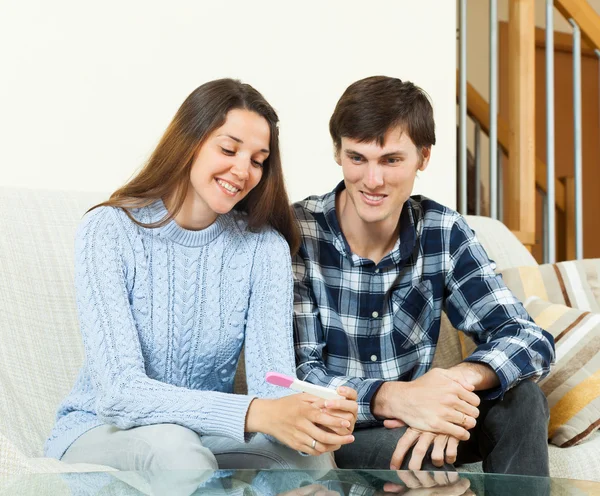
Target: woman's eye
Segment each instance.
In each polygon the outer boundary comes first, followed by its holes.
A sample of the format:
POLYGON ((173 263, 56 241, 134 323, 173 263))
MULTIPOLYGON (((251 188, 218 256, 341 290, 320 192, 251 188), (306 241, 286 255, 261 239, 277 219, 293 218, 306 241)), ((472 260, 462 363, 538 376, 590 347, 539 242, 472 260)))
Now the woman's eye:
POLYGON ((253 165, 257 167, 263 167, 263 163, 255 160, 252 160, 253 165))
POLYGON ((221 147, 221 149, 224 154, 230 156, 232 156, 236 153, 232 150, 231 150, 221 147))

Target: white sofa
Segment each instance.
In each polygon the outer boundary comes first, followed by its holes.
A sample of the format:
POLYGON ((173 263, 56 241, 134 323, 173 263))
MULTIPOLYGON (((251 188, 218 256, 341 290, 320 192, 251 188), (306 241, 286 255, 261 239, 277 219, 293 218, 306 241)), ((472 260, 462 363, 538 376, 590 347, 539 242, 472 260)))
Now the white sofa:
MULTIPOLYGON (((69 465, 42 456, 43 443, 53 424, 57 406, 71 388, 82 361, 83 354, 74 301, 73 274, 73 244, 75 229, 85 211, 91 206, 105 199, 105 195, 86 193, 38 191, 21 189, 0 188, 0 475, 45 472, 108 470, 107 466, 69 465)), ((469 217, 468 221, 500 269, 516 266, 536 264, 535 260, 502 223, 487 218, 469 217)), ((563 449, 550 446, 551 476, 600 481, 600 436, 596 436, 581 445, 563 449)), ((460 343, 447 320, 443 322, 441 342, 436 359, 436 365, 447 366, 460 361, 460 343)), ((477 470, 478 466, 469 466, 467 470, 477 470)))

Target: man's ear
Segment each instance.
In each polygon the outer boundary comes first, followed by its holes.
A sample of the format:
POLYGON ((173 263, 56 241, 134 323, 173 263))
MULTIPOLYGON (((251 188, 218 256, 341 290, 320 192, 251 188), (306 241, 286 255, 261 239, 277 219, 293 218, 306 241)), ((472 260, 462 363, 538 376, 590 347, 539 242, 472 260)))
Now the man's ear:
POLYGON ((341 156, 340 151, 339 149, 335 149, 334 152, 334 159, 337 164, 341 166, 341 156))
POLYGON ((423 147, 421 151, 422 158, 422 162, 419 168, 420 171, 424 171, 427 167, 431 156, 431 147, 423 147))

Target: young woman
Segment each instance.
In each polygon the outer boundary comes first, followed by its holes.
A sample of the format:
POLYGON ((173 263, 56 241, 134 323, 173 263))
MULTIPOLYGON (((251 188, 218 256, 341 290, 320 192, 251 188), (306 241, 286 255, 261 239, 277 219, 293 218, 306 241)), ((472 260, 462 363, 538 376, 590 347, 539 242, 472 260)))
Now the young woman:
POLYGON ((75 386, 58 410, 56 424, 46 444, 46 454, 70 462, 98 463, 122 470, 237 468, 333 468, 330 452, 351 441, 356 414, 355 390, 340 388, 346 399, 327 404, 308 394, 294 394, 265 382, 265 372, 274 371, 295 375, 292 335, 293 294, 290 252, 297 249, 299 238, 284 186, 278 141, 277 114, 252 86, 226 78, 201 85, 183 103, 145 167, 133 179, 85 216, 76 235, 76 296, 86 357, 75 386), (249 395, 232 394, 234 377, 243 345, 245 349, 246 373, 249 395))

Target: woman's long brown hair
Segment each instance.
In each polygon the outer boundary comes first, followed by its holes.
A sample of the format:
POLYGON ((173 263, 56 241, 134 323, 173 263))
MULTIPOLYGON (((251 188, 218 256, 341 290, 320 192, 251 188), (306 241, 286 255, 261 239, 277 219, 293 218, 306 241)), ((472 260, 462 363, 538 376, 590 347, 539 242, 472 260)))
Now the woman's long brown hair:
POLYGON ((210 133, 224 124, 229 111, 236 109, 245 109, 256 113, 266 119, 270 128, 270 154, 263 164, 263 174, 260 181, 233 209, 247 213, 249 228, 256 230, 268 225, 282 234, 288 242, 292 254, 297 251, 301 239, 285 187, 279 147, 278 115, 261 94, 251 86, 232 79, 219 79, 201 85, 188 96, 179 109, 144 167, 129 181, 110 196, 109 200, 93 207, 110 206, 122 208, 135 224, 151 228, 163 226, 175 217, 183 205, 189 186, 191 168, 196 152, 210 133), (140 208, 167 197, 171 199, 169 215, 159 221, 151 224, 143 224, 132 216, 130 209, 140 208))

